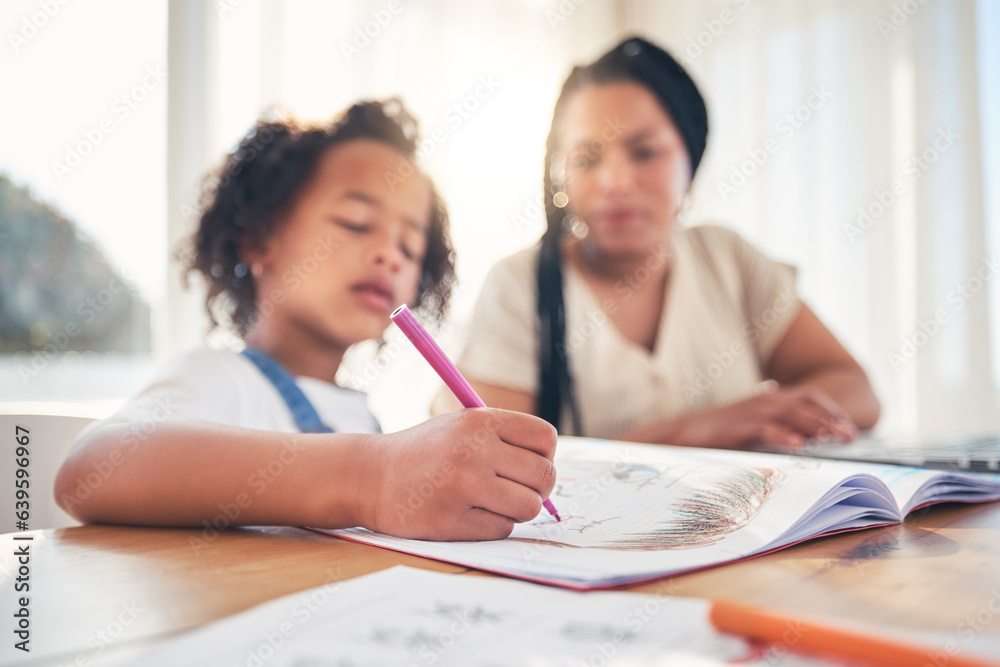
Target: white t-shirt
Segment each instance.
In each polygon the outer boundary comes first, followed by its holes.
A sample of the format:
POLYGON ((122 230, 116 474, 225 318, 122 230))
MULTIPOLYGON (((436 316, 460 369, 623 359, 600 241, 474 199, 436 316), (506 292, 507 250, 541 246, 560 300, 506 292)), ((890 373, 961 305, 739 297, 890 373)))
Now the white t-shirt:
MULTIPOLYGON (((731 230, 707 225, 675 230, 673 266, 653 352, 625 338, 607 315, 608 304, 600 304, 582 277, 564 261, 564 292, 566 315, 566 344, 584 431, 587 436, 614 438, 624 432, 693 411, 744 399, 754 393, 774 352, 798 312, 794 268, 769 259, 731 230)), ((538 379, 539 321, 536 312, 536 276, 538 252, 537 245, 501 260, 489 273, 474 310, 457 366, 467 378, 536 395, 538 379)), ((570 425, 567 405, 561 425, 568 434, 570 425)))
MULTIPOLYGON (((228 350, 199 349, 182 355, 165 368, 151 384, 127 401, 119 411, 107 420, 135 423, 156 422, 171 419, 192 419, 240 427, 295 434, 299 429, 279 392, 250 359, 228 350)), ((364 393, 334 385, 314 378, 296 377, 295 381, 314 407, 324 424, 339 433, 378 433, 378 424, 367 405, 367 398, 364 393)))

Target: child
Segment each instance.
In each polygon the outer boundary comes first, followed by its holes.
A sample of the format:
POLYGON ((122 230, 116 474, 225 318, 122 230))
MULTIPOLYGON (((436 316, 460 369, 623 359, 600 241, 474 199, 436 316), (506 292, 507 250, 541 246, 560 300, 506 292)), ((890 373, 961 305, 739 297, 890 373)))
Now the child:
POLYGON ((202 214, 187 270, 202 274, 209 285, 206 307, 214 325, 226 320, 248 345, 244 354, 208 349, 185 354, 115 415, 85 432, 59 470, 54 492, 60 505, 80 521, 169 526, 198 526, 224 516, 230 525, 299 525, 331 528, 358 526, 402 537, 442 540, 499 539, 510 534, 514 523, 534 519, 554 485, 555 430, 538 418, 502 410, 474 409, 447 414, 398 433, 381 434, 362 394, 335 385, 334 377, 349 345, 381 336, 396 305, 407 303, 441 319, 454 275, 446 212, 429 179, 411 168, 416 146, 415 124, 397 101, 357 103, 329 127, 307 128, 288 122, 259 122, 230 156, 202 214))

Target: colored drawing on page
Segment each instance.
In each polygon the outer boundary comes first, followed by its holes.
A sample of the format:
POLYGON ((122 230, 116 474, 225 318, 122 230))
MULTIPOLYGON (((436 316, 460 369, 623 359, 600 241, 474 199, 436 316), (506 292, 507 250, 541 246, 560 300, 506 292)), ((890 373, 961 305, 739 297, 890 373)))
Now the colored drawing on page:
POLYGON ((785 473, 771 468, 664 466, 605 463, 601 469, 588 462, 586 475, 577 470, 567 470, 567 478, 560 478, 560 505, 568 510, 558 523, 553 517, 541 516, 508 539, 542 545, 576 548, 586 547, 619 550, 661 550, 695 548, 714 544, 748 524, 759 512, 773 492, 783 484, 785 473))

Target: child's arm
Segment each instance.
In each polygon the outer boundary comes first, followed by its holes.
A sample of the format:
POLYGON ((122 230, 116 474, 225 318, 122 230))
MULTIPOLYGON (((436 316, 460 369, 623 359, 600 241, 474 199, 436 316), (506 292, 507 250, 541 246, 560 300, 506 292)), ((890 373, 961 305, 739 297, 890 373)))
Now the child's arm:
POLYGON ((554 485, 555 432, 544 420, 500 410, 474 409, 443 415, 412 428, 392 434, 286 434, 238 428, 197 421, 165 421, 146 434, 127 423, 107 423, 84 435, 58 473, 55 489, 57 502, 68 512, 82 521, 172 526, 233 525, 308 525, 327 528, 360 526, 399 536, 441 540, 502 538, 510 534, 514 522, 534 519, 554 485))

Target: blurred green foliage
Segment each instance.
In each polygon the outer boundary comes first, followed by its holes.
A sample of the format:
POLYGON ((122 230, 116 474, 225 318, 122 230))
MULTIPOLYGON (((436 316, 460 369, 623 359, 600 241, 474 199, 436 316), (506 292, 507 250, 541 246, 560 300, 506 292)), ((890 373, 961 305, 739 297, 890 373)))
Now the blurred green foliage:
POLYGON ((71 222, 50 206, 33 198, 27 189, 0 174, 0 355, 56 348, 58 352, 77 351, 148 353, 150 349, 150 308, 140 295, 135 285, 112 267, 100 249, 71 222))

